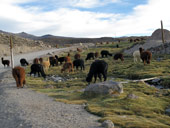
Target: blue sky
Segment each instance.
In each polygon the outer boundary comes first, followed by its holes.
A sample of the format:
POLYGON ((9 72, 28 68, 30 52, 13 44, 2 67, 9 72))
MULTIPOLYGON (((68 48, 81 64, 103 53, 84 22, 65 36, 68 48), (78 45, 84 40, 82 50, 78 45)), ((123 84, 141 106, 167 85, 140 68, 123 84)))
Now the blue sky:
POLYGON ((163 20, 164 24, 164 28, 170 29, 170 18, 168 17, 170 10, 169 6, 170 4, 170 0, 1 0, 0 9, 0 30, 17 33, 22 31, 39 36, 41 35, 50 34, 58 36, 81 37, 102 37, 106 36, 108 37, 138 35, 151 35, 154 30, 160 27, 160 20, 163 20))
MULTIPOLYGON (((28 7, 39 7, 43 9, 41 11, 47 12, 45 11, 52 11, 61 8, 66 8, 77 9, 81 11, 101 12, 104 13, 122 13, 126 14, 132 12, 133 12, 133 8, 137 6, 138 5, 146 4, 147 2, 147 0, 120 0, 113 2, 111 1, 113 0, 101 0, 97 1, 102 4, 101 5, 96 2, 96 3, 89 7, 87 6, 77 6, 71 5, 75 3, 73 1, 73 3, 68 0, 53 0, 50 2, 46 0, 44 1, 35 1, 31 2, 31 1, 27 3, 23 3, 19 4, 19 6, 27 8, 28 7)), ((77 1, 78 3, 78 0, 77 1)))

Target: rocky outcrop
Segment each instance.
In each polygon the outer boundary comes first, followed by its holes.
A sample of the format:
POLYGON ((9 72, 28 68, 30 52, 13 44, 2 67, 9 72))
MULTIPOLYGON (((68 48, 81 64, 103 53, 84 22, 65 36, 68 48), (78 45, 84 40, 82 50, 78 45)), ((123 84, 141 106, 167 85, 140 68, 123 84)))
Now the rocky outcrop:
MULTIPOLYGON (((162 40, 162 34, 161 29, 158 29, 154 31, 151 36, 148 40, 162 40)), ((164 31, 164 39, 166 40, 170 40, 170 31, 166 29, 162 30, 164 31)))
POLYGON ((141 47, 145 49, 146 50, 150 50, 150 48, 153 52, 154 51, 153 54, 159 53, 157 54, 164 53, 169 54, 170 44, 169 46, 170 42, 170 31, 169 31, 165 29, 164 28, 165 42, 164 46, 165 46, 167 50, 164 50, 163 44, 162 42, 162 38, 161 29, 158 29, 156 30, 152 33, 151 37, 149 37, 146 41, 146 43, 142 44, 137 44, 132 47, 132 48, 124 50, 124 53, 129 54, 133 55, 132 54, 133 52, 137 50, 141 47), (156 50, 158 52, 155 52, 156 50), (155 50, 153 50, 154 48, 155 50))
POLYGON ((121 83, 112 81, 110 80, 111 81, 107 81, 99 83, 91 84, 85 88, 84 94, 89 97, 97 96, 98 95, 112 95, 118 93, 118 94, 123 93, 123 85, 121 83))

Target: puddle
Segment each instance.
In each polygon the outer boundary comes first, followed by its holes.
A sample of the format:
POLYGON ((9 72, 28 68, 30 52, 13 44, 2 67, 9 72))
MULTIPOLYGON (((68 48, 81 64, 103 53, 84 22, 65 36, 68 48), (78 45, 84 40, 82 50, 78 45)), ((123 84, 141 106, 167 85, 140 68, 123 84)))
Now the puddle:
POLYGON ((166 89, 168 88, 163 88, 165 87, 161 85, 161 81, 163 81, 159 78, 151 80, 145 81, 145 83, 147 83, 149 85, 153 87, 156 87, 158 89, 166 89))
POLYGON ((47 76, 46 80, 51 80, 55 82, 63 82, 73 80, 79 79, 77 77, 71 78, 69 76, 63 77, 57 76, 59 75, 53 75, 51 76, 47 76))

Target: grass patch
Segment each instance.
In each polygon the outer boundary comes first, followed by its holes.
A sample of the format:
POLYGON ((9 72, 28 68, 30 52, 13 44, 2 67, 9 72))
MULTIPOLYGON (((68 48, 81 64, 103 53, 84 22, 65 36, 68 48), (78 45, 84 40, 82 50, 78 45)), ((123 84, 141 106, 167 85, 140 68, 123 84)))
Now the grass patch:
MULTIPOLYGON (((164 112, 167 107, 170 106, 170 90, 159 90, 153 87, 151 87, 142 82, 131 83, 123 84, 124 93, 119 96, 111 97, 113 96, 102 96, 91 98, 86 97, 83 94, 83 90, 87 85, 85 78, 89 72, 90 64, 95 60, 89 60, 85 62, 85 71, 77 71, 70 73, 60 73, 62 66, 52 67, 48 70, 47 75, 57 75, 65 78, 69 78, 69 80, 62 82, 44 81, 44 78, 36 78, 28 76, 26 77, 27 85, 34 90, 39 92, 44 93, 53 98, 57 101, 72 104, 81 104, 85 103, 88 105, 84 108, 89 112, 101 116, 101 122, 107 119, 112 120, 116 127, 143 128, 153 128, 157 127, 164 128, 170 128, 170 117, 164 114, 164 112), (136 99, 128 99, 127 95, 131 93, 132 93, 139 97, 136 99)), ((109 66, 108 71, 108 79, 114 78, 115 81, 125 81, 128 79, 140 79, 154 77, 162 77, 162 85, 166 86, 170 86, 170 65, 169 67, 170 59, 170 55, 160 55, 159 57, 163 58, 160 62, 156 61, 157 56, 153 56, 153 58, 150 65, 143 66, 145 65, 143 63, 139 63, 135 64, 133 61, 133 57, 129 55, 124 55, 125 60, 122 63, 119 59, 118 61, 113 60, 113 57, 103 58, 97 58, 99 59, 103 59, 107 62, 109 66)), ((88 52, 99 52, 99 54, 101 50, 108 50, 109 52, 114 54, 134 45, 133 43, 125 42, 119 42, 119 48, 116 48, 117 43, 113 44, 99 45, 95 48, 91 48, 81 53, 81 58, 85 59, 88 52)), ((76 52, 71 52, 72 61, 76 52)), ((26 71, 28 73, 31 71, 29 66, 26 71)), ((99 80, 96 81, 99 82, 99 80)))

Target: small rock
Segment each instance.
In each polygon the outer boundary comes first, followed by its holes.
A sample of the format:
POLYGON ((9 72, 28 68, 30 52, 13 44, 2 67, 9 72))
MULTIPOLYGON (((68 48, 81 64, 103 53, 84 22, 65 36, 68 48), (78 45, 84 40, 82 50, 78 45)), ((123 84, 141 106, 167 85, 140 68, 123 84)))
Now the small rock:
POLYGON ((58 82, 61 82, 63 80, 58 80, 58 82))
POLYGON ((128 94, 127 97, 129 99, 137 99, 139 97, 134 94, 128 94))
POLYGON ((102 123, 102 127, 107 128, 114 128, 114 125, 112 121, 110 120, 106 120, 102 123))
POLYGON ((169 108, 165 110, 165 114, 169 116, 170 116, 170 108, 169 108))

